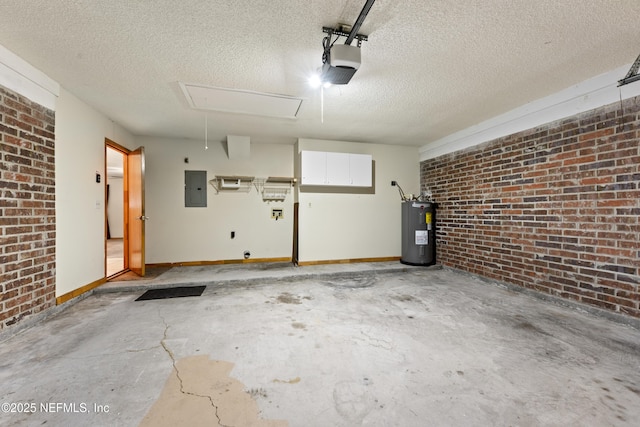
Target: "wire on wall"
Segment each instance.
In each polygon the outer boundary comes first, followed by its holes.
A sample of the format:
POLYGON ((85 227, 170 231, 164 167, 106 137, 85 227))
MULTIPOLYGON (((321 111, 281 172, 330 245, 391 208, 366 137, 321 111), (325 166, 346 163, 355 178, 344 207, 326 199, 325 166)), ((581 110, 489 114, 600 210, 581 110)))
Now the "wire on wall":
POLYGON ((205 114, 205 150, 208 150, 208 117, 206 113, 205 114))
POLYGON ((324 88, 325 87, 321 86, 321 123, 324 123, 324 88))

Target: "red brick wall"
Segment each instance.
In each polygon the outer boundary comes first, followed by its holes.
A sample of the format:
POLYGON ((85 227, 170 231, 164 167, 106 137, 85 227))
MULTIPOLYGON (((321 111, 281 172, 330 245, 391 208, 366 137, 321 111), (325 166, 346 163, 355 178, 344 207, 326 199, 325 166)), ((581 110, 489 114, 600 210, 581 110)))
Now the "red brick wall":
POLYGON ((437 231, 437 258, 439 263, 483 276, 635 317, 640 317, 640 96, 502 138, 465 150, 421 162, 421 189, 430 188, 439 205, 437 231))
POLYGON ((55 181, 54 148, 55 116, 54 112, 0 86, 0 196, 0 287, 0 330, 17 323, 24 318, 55 305, 55 181))

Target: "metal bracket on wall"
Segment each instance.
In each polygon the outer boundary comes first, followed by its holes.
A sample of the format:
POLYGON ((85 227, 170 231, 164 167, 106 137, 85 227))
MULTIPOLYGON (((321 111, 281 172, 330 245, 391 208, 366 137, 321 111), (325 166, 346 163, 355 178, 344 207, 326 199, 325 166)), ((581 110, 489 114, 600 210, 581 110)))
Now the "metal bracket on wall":
POLYGON ((640 54, 631 67, 625 78, 618 81, 618 87, 640 80, 640 75, 638 72, 640 68, 640 54))
POLYGON ((257 178, 254 183, 258 192, 261 193, 264 201, 284 201, 287 195, 295 184, 296 180, 295 178, 276 177, 269 177, 265 179, 257 178))
POLYGON ((278 177, 258 178, 251 176, 216 176, 208 182, 215 190, 217 195, 223 192, 242 192, 246 193, 250 192, 252 187, 255 187, 259 194, 261 194, 264 201, 283 201, 296 183, 297 179, 286 177, 278 177))
POLYGON ((222 191, 249 192, 253 183, 255 178, 251 176, 216 176, 215 178, 209 181, 210 185, 214 188, 217 195, 222 191))

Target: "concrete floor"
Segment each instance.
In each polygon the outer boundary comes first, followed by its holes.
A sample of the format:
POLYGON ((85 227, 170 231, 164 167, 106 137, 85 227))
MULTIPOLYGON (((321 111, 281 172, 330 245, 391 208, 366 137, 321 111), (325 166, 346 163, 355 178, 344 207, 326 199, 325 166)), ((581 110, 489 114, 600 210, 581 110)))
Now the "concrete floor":
POLYGON ((229 265, 213 267, 174 268, 152 280, 136 282, 113 282, 62 312, 0 343, 0 402, 9 403, 0 413, 0 425, 99 426, 178 425, 275 426, 637 426, 640 419, 640 330, 572 308, 557 306, 453 270, 401 266, 395 262, 294 268, 288 265, 229 265), (134 301, 147 288, 170 284, 208 284, 203 296, 164 300, 134 301))

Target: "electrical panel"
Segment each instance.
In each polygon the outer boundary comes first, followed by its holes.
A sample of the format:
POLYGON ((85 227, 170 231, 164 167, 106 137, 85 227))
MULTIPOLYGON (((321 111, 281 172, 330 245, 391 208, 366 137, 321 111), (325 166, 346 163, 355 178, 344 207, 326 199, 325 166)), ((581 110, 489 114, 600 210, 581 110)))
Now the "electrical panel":
POLYGON ((207 182, 206 171, 185 171, 185 207, 207 207, 207 202, 206 186, 207 182))

